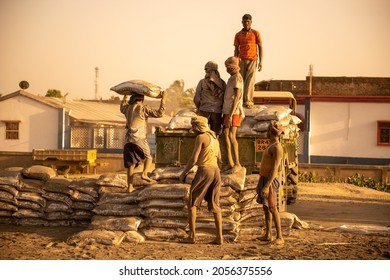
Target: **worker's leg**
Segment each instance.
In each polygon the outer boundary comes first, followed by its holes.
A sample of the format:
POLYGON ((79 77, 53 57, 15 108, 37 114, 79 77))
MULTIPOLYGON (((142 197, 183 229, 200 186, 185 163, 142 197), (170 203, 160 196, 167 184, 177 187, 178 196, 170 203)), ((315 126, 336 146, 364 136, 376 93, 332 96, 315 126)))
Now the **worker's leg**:
POLYGON ((183 240, 182 242, 186 243, 190 243, 194 244, 196 241, 196 209, 197 211, 196 206, 191 206, 193 207, 188 207, 188 216, 189 228, 189 232, 188 237, 183 240))
POLYGON ((230 128, 226 127, 224 127, 223 133, 224 135, 226 148, 228 164, 229 164, 229 168, 233 168, 234 164, 233 157, 232 158, 231 147, 230 136, 230 128))
POLYGON ((282 233, 281 224, 279 212, 276 207, 272 207, 271 209, 270 207, 270 213, 271 211, 274 222, 276 230, 276 238, 274 242, 277 244, 281 245, 284 244, 284 240, 282 236, 282 233))
POLYGON ((132 182, 133 183, 134 172, 135 168, 135 164, 131 164, 133 165, 130 165, 127 171, 127 180, 128 192, 132 192, 134 190, 133 186, 132 182))
POLYGON ((142 173, 141 177, 144 181, 145 180, 149 182, 153 182, 153 178, 152 180, 148 175, 148 171, 151 169, 152 163, 152 158, 147 158, 144 162, 143 172, 142 173))
POLYGON ((234 173, 240 169, 241 169, 241 166, 239 158, 239 147, 237 139, 236 140, 237 127, 231 127, 230 129, 229 136, 233 152, 234 156, 234 163, 232 172, 234 173))
POLYGON ((217 211, 216 213, 213 213, 214 215, 215 224, 216 228, 216 239, 212 242, 215 244, 217 244, 222 245, 223 243, 222 223, 222 215, 221 211, 217 211))
POLYGON ((267 206, 263 205, 263 209, 265 216, 265 233, 259 239, 262 241, 272 241, 272 216, 267 206))

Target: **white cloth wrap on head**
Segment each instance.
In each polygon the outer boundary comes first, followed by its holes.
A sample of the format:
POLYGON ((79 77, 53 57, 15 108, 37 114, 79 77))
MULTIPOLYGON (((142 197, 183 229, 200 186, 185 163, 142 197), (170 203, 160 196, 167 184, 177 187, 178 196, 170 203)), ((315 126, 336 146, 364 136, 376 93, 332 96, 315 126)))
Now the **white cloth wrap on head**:
POLYGON ((201 133, 204 133, 210 130, 208 123, 208 119, 202 116, 191 117, 191 123, 193 127, 193 129, 201 133))
POLYGON ((232 56, 228 58, 225 62, 225 66, 231 68, 239 68, 239 58, 235 56, 232 56))

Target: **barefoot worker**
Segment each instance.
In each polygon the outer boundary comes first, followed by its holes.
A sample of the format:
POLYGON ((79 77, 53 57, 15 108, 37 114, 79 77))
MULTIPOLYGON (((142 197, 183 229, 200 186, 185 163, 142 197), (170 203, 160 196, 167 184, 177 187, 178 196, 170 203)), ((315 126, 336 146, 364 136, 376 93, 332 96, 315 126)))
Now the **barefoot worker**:
POLYGON ((272 230, 272 220, 274 220, 276 231, 276 237, 275 244, 284 244, 284 240, 282 236, 280 217, 277 207, 277 196, 280 183, 277 178, 279 166, 283 157, 283 149, 280 140, 280 136, 282 133, 282 127, 276 121, 272 121, 269 126, 267 132, 270 142, 266 150, 264 151, 260 167, 260 178, 257 187, 257 193, 258 195, 257 202, 263 205, 265 216, 265 234, 259 238, 263 241, 273 241, 272 230))
POLYGON ((124 164, 127 169, 127 177, 128 191, 132 193, 133 189, 132 181, 133 183, 134 169, 139 162, 144 161, 143 171, 141 177, 145 181, 150 182, 153 180, 148 177, 147 173, 152 164, 152 158, 149 144, 147 140, 147 121, 149 117, 156 118, 161 118, 165 111, 165 104, 167 96, 167 92, 163 91, 159 109, 157 110, 151 108, 147 105, 144 105, 144 95, 134 93, 127 103, 127 95, 124 95, 122 102, 120 106, 120 111, 126 116, 126 126, 127 130, 126 137, 126 143, 123 150, 124 164))
POLYGON ((242 106, 243 98, 242 92, 243 86, 243 80, 239 70, 240 70, 239 63, 239 58, 233 56, 228 58, 225 62, 226 71, 231 75, 228 81, 225 91, 222 111, 223 117, 223 131, 226 147, 228 165, 227 169, 230 173, 234 173, 240 170, 242 166, 241 166, 239 158, 239 148, 236 136, 238 127, 240 127, 244 111, 242 106))
POLYGON ((216 238, 212 243, 221 245, 223 243, 222 226, 222 217, 220 205, 220 195, 221 179, 219 165, 221 161, 221 156, 219 142, 216 133, 211 131, 208 125, 208 119, 202 116, 192 117, 191 123, 193 131, 199 135, 196 136, 194 149, 190 158, 180 177, 180 181, 184 182, 187 174, 192 169, 194 165, 198 166, 196 174, 192 182, 188 201, 189 217, 189 225, 190 229, 188 238, 183 242, 191 243, 195 243, 196 237, 195 231, 196 217, 196 210, 201 204, 204 198, 207 202, 209 211, 213 212, 216 228, 216 238))

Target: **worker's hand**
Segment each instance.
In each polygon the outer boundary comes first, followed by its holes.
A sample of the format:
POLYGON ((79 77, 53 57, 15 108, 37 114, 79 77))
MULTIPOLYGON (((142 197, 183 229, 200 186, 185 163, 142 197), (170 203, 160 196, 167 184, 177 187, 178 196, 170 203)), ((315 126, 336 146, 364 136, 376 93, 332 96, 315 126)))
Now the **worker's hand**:
POLYGON ((261 60, 258 64, 258 71, 260 72, 262 69, 262 64, 261 60))
POLYGON ((264 187, 261 195, 263 198, 268 198, 269 194, 269 187, 264 187))

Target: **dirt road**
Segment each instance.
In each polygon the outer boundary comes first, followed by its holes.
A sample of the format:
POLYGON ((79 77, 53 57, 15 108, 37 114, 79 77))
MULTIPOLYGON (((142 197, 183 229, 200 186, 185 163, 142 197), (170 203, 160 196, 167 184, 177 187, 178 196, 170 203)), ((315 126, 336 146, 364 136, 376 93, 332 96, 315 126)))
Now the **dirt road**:
POLYGON ((288 212, 296 214, 300 220, 307 222, 311 227, 307 229, 292 229, 285 233, 285 246, 279 246, 261 242, 256 240, 256 236, 241 239, 233 243, 226 243, 221 246, 206 244, 184 244, 177 242, 160 242, 148 241, 141 243, 122 243, 118 246, 110 246, 97 244, 69 245, 65 242, 68 237, 85 228, 65 227, 24 227, 0 224, 0 260, 77 260, 88 259, 111 260, 284 260, 383 260, 390 259, 390 194, 344 184, 323 184, 301 183, 297 203, 288 207, 288 212))

